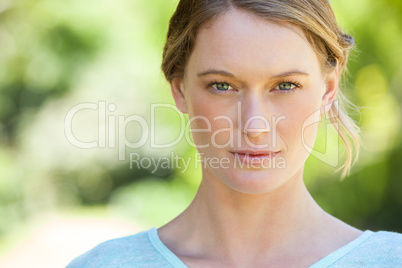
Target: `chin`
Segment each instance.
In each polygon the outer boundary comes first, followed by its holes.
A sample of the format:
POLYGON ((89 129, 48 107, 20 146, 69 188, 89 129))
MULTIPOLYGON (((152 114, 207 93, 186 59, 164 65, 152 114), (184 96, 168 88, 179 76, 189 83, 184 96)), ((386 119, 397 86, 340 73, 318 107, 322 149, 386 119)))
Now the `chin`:
POLYGON ((287 180, 282 171, 274 170, 257 170, 247 169, 245 170, 235 170, 230 174, 226 174, 221 177, 224 183, 229 187, 241 193, 248 194, 264 194, 272 192, 277 189, 281 187, 287 180))

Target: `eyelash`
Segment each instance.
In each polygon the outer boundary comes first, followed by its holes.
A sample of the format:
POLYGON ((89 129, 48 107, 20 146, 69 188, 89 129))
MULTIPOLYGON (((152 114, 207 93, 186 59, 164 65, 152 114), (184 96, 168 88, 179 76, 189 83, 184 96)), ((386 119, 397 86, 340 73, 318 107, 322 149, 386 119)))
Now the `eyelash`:
MULTIPOLYGON (((278 90, 286 94, 292 93, 296 91, 297 90, 302 88, 302 85, 296 81, 292 80, 285 80, 277 83, 276 82, 276 86, 273 89, 273 90, 277 88, 280 84, 288 84, 286 83, 292 84, 295 88, 288 90, 278 90)), ((217 90, 216 88, 212 87, 217 84, 226 84, 231 87, 235 90, 237 91, 231 84, 224 81, 221 81, 217 80, 208 84, 208 89, 209 89, 213 92, 221 94, 228 94, 225 92, 233 91, 231 90, 217 90)))
POLYGON ((230 91, 228 90, 217 90, 216 88, 212 87, 217 84, 226 84, 233 88, 234 90, 235 88, 228 83, 224 81, 220 81, 216 80, 217 81, 214 81, 208 84, 208 89, 209 89, 213 92, 222 94, 226 94, 227 91, 230 91))
POLYGON ((275 89, 281 84, 292 84, 295 88, 288 90, 278 90, 284 93, 289 94, 295 92, 297 90, 302 88, 302 85, 296 81, 292 80, 284 80, 284 81, 277 83, 274 89, 275 89))

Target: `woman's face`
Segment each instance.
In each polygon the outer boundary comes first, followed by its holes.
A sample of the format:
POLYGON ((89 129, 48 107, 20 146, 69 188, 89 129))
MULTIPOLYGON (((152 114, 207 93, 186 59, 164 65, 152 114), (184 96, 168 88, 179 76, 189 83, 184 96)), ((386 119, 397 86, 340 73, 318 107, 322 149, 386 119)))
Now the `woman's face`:
POLYGON ((202 27, 198 34, 193 51, 187 63, 183 78, 176 78, 171 83, 173 95, 179 109, 189 115, 194 142, 203 160, 204 178, 244 193, 266 193, 278 188, 293 178, 302 178, 304 164, 309 154, 306 148, 313 147, 316 135, 320 112, 324 105, 332 101, 337 87, 337 73, 324 77, 316 54, 299 28, 271 23, 247 12, 232 10, 223 14, 213 22, 202 27))

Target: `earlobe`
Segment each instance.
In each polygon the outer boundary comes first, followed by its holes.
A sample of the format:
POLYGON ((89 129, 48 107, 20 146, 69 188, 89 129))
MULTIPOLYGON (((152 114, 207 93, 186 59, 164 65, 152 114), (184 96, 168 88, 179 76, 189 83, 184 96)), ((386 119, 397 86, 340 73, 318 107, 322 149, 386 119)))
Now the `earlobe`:
POLYGON ((182 113, 187 113, 187 105, 185 99, 184 92, 183 79, 178 77, 174 78, 173 78, 170 83, 172 95, 174 99, 176 106, 182 113))
POLYGON ((334 101, 336 97, 339 83, 338 68, 338 66, 334 71, 327 76, 325 84, 326 84, 326 91, 323 96, 322 99, 322 105, 321 105, 323 113, 327 113, 331 108, 334 101))

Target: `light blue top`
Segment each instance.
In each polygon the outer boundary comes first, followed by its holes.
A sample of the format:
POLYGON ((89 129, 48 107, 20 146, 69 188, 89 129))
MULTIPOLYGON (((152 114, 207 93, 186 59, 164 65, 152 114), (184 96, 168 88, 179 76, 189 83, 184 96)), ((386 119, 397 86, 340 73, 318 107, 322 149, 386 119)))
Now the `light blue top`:
MULTIPOLYGON (((169 267, 186 268, 187 266, 163 244, 159 238, 156 227, 134 235, 104 242, 82 255, 73 260, 66 268, 102 268, 106 267, 110 268, 147 267, 169 267)), ((357 238, 341 248, 330 254, 311 266, 309 268, 320 268, 329 267, 333 268, 364 267, 373 267, 402 268, 402 234, 382 231, 378 232, 366 231, 357 238)))

